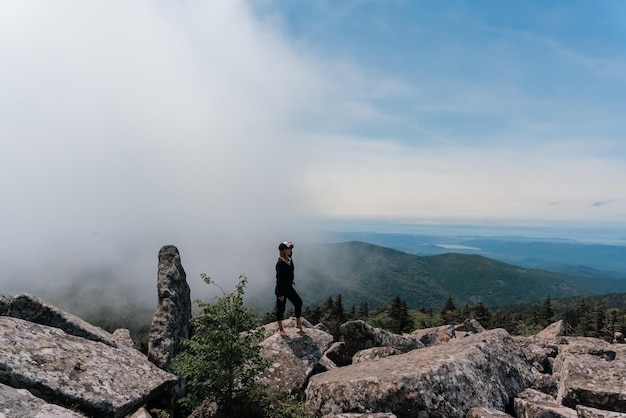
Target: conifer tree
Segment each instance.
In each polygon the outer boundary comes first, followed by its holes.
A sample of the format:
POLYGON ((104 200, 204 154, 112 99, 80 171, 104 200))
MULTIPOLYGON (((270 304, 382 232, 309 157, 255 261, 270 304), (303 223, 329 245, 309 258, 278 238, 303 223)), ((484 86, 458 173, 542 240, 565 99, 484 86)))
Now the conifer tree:
POLYGON ((611 309, 609 310, 608 319, 608 328, 611 334, 616 331, 619 329, 617 329, 619 322, 619 310, 617 309, 611 309))
POLYGON ((332 315, 333 319, 340 323, 343 323, 345 319, 345 314, 342 301, 342 297, 340 293, 336 299, 334 305, 333 304, 332 315))
POLYGON ((334 305, 334 301, 332 297, 333 296, 329 296, 323 306, 323 313, 327 315, 328 315, 332 312, 334 305))
POLYGON ((314 310, 310 320, 312 322, 315 324, 321 322, 322 314, 322 312, 319 306, 314 310))
POLYGON ((360 306, 358 312, 357 318, 362 320, 366 320, 369 315, 369 310, 367 301, 364 301, 360 306))
POLYGON ((488 328, 490 327, 491 318, 491 314, 489 310, 482 301, 476 304, 472 307, 473 316, 483 327, 488 328))
POLYGON ((552 323, 554 319, 554 311, 552 307, 552 302, 551 297, 549 294, 543 302, 543 308, 539 318, 543 327, 545 327, 552 323))
POLYGON ((457 308, 456 307, 451 296, 448 296, 441 311, 441 316, 442 320, 446 323, 450 323, 455 321, 457 308))
POLYGON ((594 328, 594 337, 605 338, 609 337, 608 326, 608 319, 605 305, 600 299, 594 307, 593 312, 594 328))
POLYGON ((587 301, 585 298, 581 298, 577 303, 574 311, 575 315, 574 319, 575 323, 574 328, 574 334, 580 336, 594 336, 595 332, 594 333, 595 326, 592 313, 587 301))
POLYGON ((412 318, 410 317, 406 302, 402 300, 398 295, 392 299, 391 304, 389 311, 390 323, 390 331, 399 334, 406 331, 412 330, 413 326, 414 326, 412 318))
POLYGON ((356 306, 353 304, 351 307, 350 313, 349 315, 349 319, 354 320, 352 319, 356 319, 356 306))
POLYGON ((448 296, 441 311, 441 314, 443 314, 447 312, 454 311, 457 309, 455 305, 451 296, 448 296))

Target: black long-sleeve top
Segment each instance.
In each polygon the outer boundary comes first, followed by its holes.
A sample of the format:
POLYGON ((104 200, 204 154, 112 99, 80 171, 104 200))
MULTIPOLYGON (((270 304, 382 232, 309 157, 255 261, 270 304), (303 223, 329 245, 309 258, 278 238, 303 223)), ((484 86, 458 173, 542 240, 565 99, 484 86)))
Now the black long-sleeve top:
POLYGON ((294 264, 292 259, 290 264, 285 263, 280 257, 276 264, 276 282, 275 293, 277 297, 283 296, 287 293, 288 289, 292 286, 294 279, 294 264))

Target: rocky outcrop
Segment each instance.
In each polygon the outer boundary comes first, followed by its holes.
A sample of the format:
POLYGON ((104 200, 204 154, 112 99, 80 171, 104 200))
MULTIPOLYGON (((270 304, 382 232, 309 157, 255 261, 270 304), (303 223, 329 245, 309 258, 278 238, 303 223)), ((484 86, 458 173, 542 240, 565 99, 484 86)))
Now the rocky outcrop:
POLYGON ((551 396, 532 389, 526 389, 515 398, 514 402, 516 417, 521 418, 551 417, 558 418, 577 418, 577 414, 576 410, 566 407, 559 403, 551 396))
POLYGON ((577 405, 576 409, 579 418, 626 418, 626 413, 620 413, 602 410, 597 409, 581 405, 577 405))
MULTIPOLYGON (((267 339, 279 331, 278 327, 277 322, 272 322, 267 324, 263 325, 263 339, 267 339)), ((296 327, 296 317, 291 317, 283 320, 283 327, 292 331, 297 332, 296 327)), ((303 328, 307 328, 318 329, 327 333, 329 331, 324 327, 320 326, 320 324, 316 325, 315 326, 311 323, 305 318, 301 316, 301 323, 303 328)))
POLYGON ((90 340, 103 343, 112 347, 116 347, 117 343, 111 334, 87 322, 76 316, 57 307, 38 297, 24 293, 20 293, 13 298, 8 312, 9 316, 31 322, 49 326, 60 329, 69 334, 90 340))
POLYGON ((618 355, 608 342, 592 338, 576 338, 567 340, 568 344, 563 346, 555 361, 553 374, 557 375, 558 387, 557 401, 574 409, 578 404, 622 413, 626 413, 626 358, 618 355))
MULTIPOLYGON (((75 416, 124 417, 130 414, 135 418, 151 416, 141 406, 154 400, 172 406, 179 379, 151 362, 145 355, 135 349, 129 330, 119 329, 111 334, 37 297, 23 293, 13 297, 0 294, 0 338, 0 384, 8 385, 0 388, 0 417, 71 417, 75 416)), ((160 305, 153 322, 152 336, 153 358, 161 365, 168 365, 180 342, 189 335, 189 321, 191 317, 191 305, 189 291, 176 247, 163 247, 160 256, 158 292, 160 305)))
POLYGON ((131 415, 126 418, 152 418, 152 415, 144 408, 140 408, 131 415))
POLYGON ((473 319, 466 319, 464 322, 454 327, 455 334, 459 333, 463 333, 462 337, 463 336, 480 333, 485 331, 485 329, 477 320, 473 319))
POLYGON ((517 417, 591 417, 595 418, 610 417, 626 417, 624 409, 626 398, 626 351, 621 344, 611 344, 596 338, 565 336, 568 326, 561 321, 552 324, 531 338, 515 337, 527 354, 533 367, 536 379, 532 387, 520 394, 515 401, 517 417))
POLYGON ((84 418, 84 415, 75 412, 60 406, 48 403, 41 399, 34 396, 26 389, 17 389, 0 383, 0 417, 23 418, 39 417, 72 418, 84 418))
POLYGON ((464 417, 471 407, 488 407, 501 410, 519 393, 533 383, 532 371, 520 346, 503 330, 493 330, 462 338, 452 339, 446 344, 414 350, 407 353, 348 366, 312 376, 306 391, 306 404, 321 414, 351 412, 369 413, 391 411, 399 417, 416 416, 420 413, 433 417, 464 417))
POLYGON ((117 329, 113 332, 112 337, 116 343, 120 346, 124 346, 130 348, 134 348, 135 345, 130 332, 128 329, 117 329))
POLYGON ((395 414, 391 413, 362 413, 364 414, 358 413, 340 413, 338 414, 326 414, 321 418, 397 418, 395 414))
POLYGON ((415 349, 425 347, 422 343, 413 338, 392 333, 372 326, 361 320, 355 320, 346 322, 340 326, 340 331, 344 338, 346 345, 346 349, 350 356, 352 356, 362 350, 375 347, 384 347, 386 346, 394 348, 404 353, 415 349))
POLYGON ((451 338, 455 338, 456 334, 453 326, 449 325, 445 325, 437 327, 424 329, 420 329, 416 330, 409 334, 410 337, 420 342, 427 347, 435 345, 442 344, 448 342, 451 338))
POLYGON ((148 358, 159 367, 165 370, 169 370, 170 363, 174 356, 180 352, 182 347, 182 341, 190 337, 190 321, 192 316, 191 305, 190 289, 186 280, 186 274, 181 263, 181 259, 178 249, 172 245, 168 245, 161 248, 158 255, 158 269, 157 280, 158 306, 152 320, 148 345, 148 358))
POLYGON ((550 374, 541 374, 535 373, 535 381, 531 387, 531 388, 539 391, 554 397, 556 397, 558 392, 558 383, 556 379, 550 374))
POLYGON ((536 338, 518 337, 513 338, 521 345, 536 371, 542 374, 552 374, 552 367, 554 360, 558 353, 558 344, 552 343, 552 340, 543 340, 543 343, 539 342, 536 338))
MULTIPOLYGON (((265 372, 259 377, 259 381, 267 386, 270 391, 285 392, 289 393, 304 390, 310 376, 316 372, 320 371, 320 361, 324 353, 330 346, 333 340, 332 335, 319 329, 312 327, 308 321, 302 320, 304 332, 300 332, 295 326, 295 318, 291 318, 282 323, 288 336, 282 337, 273 323, 265 326, 267 336, 270 330, 276 330, 260 344, 262 357, 271 360, 271 364, 265 372)), ((325 371, 330 367, 324 367, 325 371)))
POLYGON ((145 356, 136 350, 124 347, 115 347, 66 333, 60 329, 2 315, 0 319, 0 339, 2 343, 0 361, 0 382, 18 389, 26 389, 44 401, 62 406, 76 408, 89 416, 124 417, 152 398, 167 391, 177 378, 151 364, 145 356))
POLYGON ((394 355, 401 354, 401 351, 392 347, 374 347, 368 349, 362 350, 356 353, 352 358, 352 364, 355 364, 369 361, 380 358, 388 357, 394 355))
POLYGON ((501 418, 512 417, 512 416, 504 412, 491 408, 478 407, 474 407, 469 410, 465 418, 501 418))
POLYGON ((160 303, 153 319, 151 338, 152 357, 157 366, 135 348, 129 330, 119 329, 112 334, 37 297, 23 293, 14 297, 0 294, 0 384, 6 384, 0 388, 0 418, 85 416, 104 417, 124 417, 130 414, 133 418, 150 417, 149 411, 140 407, 154 400, 159 405, 172 406, 180 384, 180 379, 158 366, 167 367, 183 339, 188 338, 191 315, 190 293, 177 249, 171 245, 160 250, 157 289, 160 303))
POLYGON ((0 315, 7 315, 12 301, 13 299, 14 298, 8 295, 0 294, 0 315))
MULTIPOLYGON (((503 330, 481 331, 482 327, 474 321, 466 321, 460 326, 454 327, 456 339, 446 333, 450 326, 419 330, 405 336, 433 346, 381 359, 372 353, 394 351, 388 346, 366 349, 358 354, 359 360, 346 367, 339 367, 312 377, 306 391, 308 405, 319 413, 326 415, 392 413, 399 418, 418 417, 484 417, 571 418, 576 417, 599 418, 625 418, 624 405, 626 398, 626 345, 617 343, 610 344, 597 338, 566 337, 568 326, 560 320, 532 337, 511 337, 503 330)), ((349 341, 350 334, 362 339, 362 333, 346 334, 344 345, 354 347, 362 343, 349 341)), ((338 342, 333 348, 332 352, 346 352, 345 348, 338 342)), ((392 336, 387 341, 397 341, 397 336, 392 336)), ((376 345, 382 341, 370 338, 376 345)))
POLYGON ((535 335, 534 338, 536 340, 544 340, 555 339, 555 338, 567 335, 567 325, 562 319, 551 324, 535 335))
POLYGON ((340 367, 346 366, 352 363, 352 357, 348 351, 345 342, 341 341, 342 342, 334 342, 330 347, 324 354, 326 357, 336 365, 340 367))

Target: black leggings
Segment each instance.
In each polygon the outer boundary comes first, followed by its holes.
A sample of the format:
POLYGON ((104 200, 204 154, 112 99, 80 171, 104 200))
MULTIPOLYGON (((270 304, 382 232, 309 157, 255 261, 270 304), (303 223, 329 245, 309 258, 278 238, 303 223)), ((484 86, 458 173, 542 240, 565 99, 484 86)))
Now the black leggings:
POLYGON ((287 298, 293 303, 295 310, 295 317, 300 319, 302 308, 303 302, 293 287, 290 287, 285 293, 283 302, 280 301, 277 296, 276 306, 277 320, 283 320, 283 316, 285 311, 287 298))

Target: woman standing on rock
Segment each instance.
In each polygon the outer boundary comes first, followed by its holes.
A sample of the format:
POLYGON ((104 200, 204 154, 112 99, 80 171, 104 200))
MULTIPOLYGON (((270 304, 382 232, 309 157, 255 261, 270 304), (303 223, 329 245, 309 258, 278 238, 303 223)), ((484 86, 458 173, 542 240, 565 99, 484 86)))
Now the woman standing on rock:
POLYGON ((279 244, 279 256, 276 265, 276 281, 275 294, 277 298, 276 304, 277 320, 279 331, 282 336, 286 336, 282 322, 286 306, 286 299, 290 300, 293 304, 295 309, 296 326, 302 333, 303 329, 301 323, 301 312, 303 302, 293 287, 294 277, 294 266, 292 258, 292 250, 295 245, 291 242, 283 242, 279 244))

